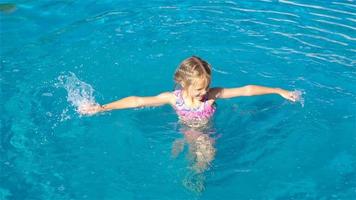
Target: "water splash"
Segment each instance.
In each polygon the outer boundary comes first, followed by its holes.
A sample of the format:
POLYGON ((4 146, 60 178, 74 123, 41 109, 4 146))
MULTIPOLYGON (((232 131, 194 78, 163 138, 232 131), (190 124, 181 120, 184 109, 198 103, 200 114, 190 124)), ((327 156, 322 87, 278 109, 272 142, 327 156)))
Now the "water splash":
POLYGON ((64 88, 67 92, 67 100, 71 105, 75 107, 76 113, 77 111, 80 115, 79 109, 84 106, 87 105, 98 105, 98 104, 95 100, 93 93, 94 93, 94 90, 91 85, 84 82, 79 79, 74 73, 70 72, 69 73, 69 74, 60 75, 58 78, 58 83, 54 84, 58 88, 64 88))
POLYGON ((303 95, 304 97, 305 92, 302 90, 294 90, 293 92, 297 97, 296 103, 297 102, 299 102, 300 103, 302 107, 304 107, 304 103, 305 101, 303 95))

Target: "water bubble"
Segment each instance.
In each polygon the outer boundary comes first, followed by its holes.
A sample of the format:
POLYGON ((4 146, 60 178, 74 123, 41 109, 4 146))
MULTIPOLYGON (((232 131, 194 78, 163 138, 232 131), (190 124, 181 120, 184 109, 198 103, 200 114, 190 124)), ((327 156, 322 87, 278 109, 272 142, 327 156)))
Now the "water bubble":
POLYGON ((64 191, 65 189, 66 188, 62 185, 61 185, 57 188, 59 192, 60 191, 64 191))

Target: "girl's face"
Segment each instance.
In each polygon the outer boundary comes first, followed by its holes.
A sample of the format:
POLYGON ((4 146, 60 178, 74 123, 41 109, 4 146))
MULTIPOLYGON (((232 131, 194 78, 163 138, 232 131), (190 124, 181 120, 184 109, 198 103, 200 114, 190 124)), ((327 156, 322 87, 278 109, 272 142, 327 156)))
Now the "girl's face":
POLYGON ((204 97, 209 89, 209 85, 206 80, 196 80, 198 81, 194 81, 188 88, 188 95, 192 98, 199 101, 203 100, 204 97))

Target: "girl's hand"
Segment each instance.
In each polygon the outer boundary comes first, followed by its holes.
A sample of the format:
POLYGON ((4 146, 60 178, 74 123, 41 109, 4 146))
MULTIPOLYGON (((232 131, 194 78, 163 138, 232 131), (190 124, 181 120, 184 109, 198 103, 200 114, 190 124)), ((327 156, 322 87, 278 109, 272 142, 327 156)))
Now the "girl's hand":
POLYGON ((103 111, 103 107, 98 104, 83 104, 78 107, 78 112, 83 115, 93 115, 99 112, 103 111))
POLYGON ((299 100, 300 100, 300 94, 301 96, 300 92, 296 91, 292 91, 282 90, 279 94, 284 98, 293 102, 295 102, 299 100))

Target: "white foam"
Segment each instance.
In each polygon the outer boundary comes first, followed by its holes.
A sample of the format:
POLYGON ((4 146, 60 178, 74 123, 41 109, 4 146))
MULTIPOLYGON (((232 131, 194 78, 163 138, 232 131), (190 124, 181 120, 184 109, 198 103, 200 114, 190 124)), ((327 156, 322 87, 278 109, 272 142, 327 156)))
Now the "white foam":
POLYGON ((70 72, 69 73, 64 75, 60 75, 58 78, 58 82, 55 86, 59 88, 64 88, 67 92, 67 100, 71 105, 75 107, 76 111, 78 112, 79 108, 88 105, 97 105, 97 104, 94 97, 94 91, 93 87, 89 84, 82 81, 74 74, 74 73, 70 72))

